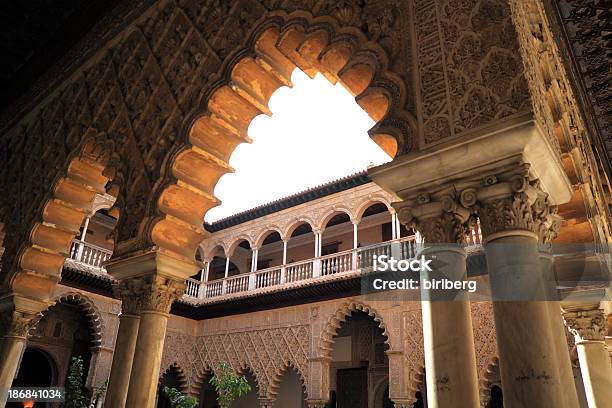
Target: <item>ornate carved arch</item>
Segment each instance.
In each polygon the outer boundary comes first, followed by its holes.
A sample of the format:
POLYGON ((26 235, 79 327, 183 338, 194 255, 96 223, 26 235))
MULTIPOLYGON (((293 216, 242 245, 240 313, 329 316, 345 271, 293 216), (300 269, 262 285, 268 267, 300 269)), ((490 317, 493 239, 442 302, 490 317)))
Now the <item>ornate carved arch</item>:
POLYGON ((350 316, 352 312, 361 311, 369 315, 378 323, 378 327, 383 330, 383 334, 386 338, 385 343, 392 349, 388 332, 381 316, 376 310, 361 302, 353 300, 342 305, 327 321, 321 332, 319 342, 318 349, 319 357, 331 358, 332 346, 334 342, 333 338, 337 333, 342 323, 350 316))
MULTIPOLYGON (((33 212, 34 216, 29 226, 26 222, 24 231, 28 231, 27 239, 19 243, 16 224, 10 227, 14 235, 7 245, 8 255, 2 258, 4 272, 1 286, 17 294, 51 304, 51 297, 56 284, 60 279, 64 261, 69 253, 71 243, 85 218, 93 213, 96 195, 101 194, 110 194, 116 197, 119 193, 119 185, 123 183, 122 164, 115 150, 114 142, 108 138, 106 134, 90 130, 77 148, 66 160, 65 172, 61 173, 51 184, 52 188, 44 194, 44 198, 38 210, 33 212)), ((118 200, 114 207, 121 205, 122 201, 118 200)), ((113 207, 112 212, 119 213, 118 209, 113 207)))
POLYGON ((268 394, 271 398, 275 399, 278 394, 278 390, 280 387, 283 377, 287 372, 288 370, 292 369, 299 375, 300 381, 302 385, 302 389, 307 399, 308 395, 307 389, 307 383, 304 376, 299 367, 290 361, 284 361, 282 366, 276 372, 274 377, 271 381, 268 387, 268 394))
POLYGON ((266 377, 265 375, 257 372, 257 370, 252 368, 247 362, 241 361, 235 367, 232 363, 232 368, 238 373, 242 375, 250 374, 255 382, 257 389, 258 396, 261 398, 267 398, 268 396, 267 394, 268 390, 267 381, 261 379, 266 377))
POLYGON ((165 376, 171 373, 175 373, 178 378, 180 386, 180 392, 184 392, 188 391, 188 379, 182 367, 176 363, 172 363, 168 368, 162 371, 160 375, 158 384, 161 386, 163 380, 165 376))
POLYGON ((95 304, 90 298, 83 294, 78 292, 67 292, 55 298, 57 303, 69 303, 77 305, 84 313, 91 326, 92 342, 96 348, 102 345, 103 333, 105 329, 105 325, 101 313, 95 304))
POLYGON ((188 139, 168 157, 153 196, 156 206, 151 206, 146 224, 151 243, 186 258, 193 256, 194 244, 205 238, 201 224, 204 214, 219 203, 212 193, 220 176, 230 171, 229 158, 237 145, 249 141, 247 130, 252 119, 259 114, 269 114, 268 101, 278 87, 290 84, 290 73, 297 67, 311 76, 320 71, 334 82, 339 81, 355 96, 357 101, 379 124, 370 131, 371 137, 393 156, 399 151, 407 151, 411 143, 410 128, 415 122, 403 126, 390 126, 389 118, 393 117, 393 123, 405 120, 400 112, 405 92, 402 80, 388 72, 386 55, 382 47, 368 40, 362 32, 353 28, 342 28, 330 17, 314 18, 307 12, 296 12, 291 14, 273 13, 261 24, 253 30, 244 47, 231 53, 221 64, 221 78, 207 85, 200 103, 201 108, 194 114, 189 126, 188 139), (394 84, 384 92, 381 83, 394 84))

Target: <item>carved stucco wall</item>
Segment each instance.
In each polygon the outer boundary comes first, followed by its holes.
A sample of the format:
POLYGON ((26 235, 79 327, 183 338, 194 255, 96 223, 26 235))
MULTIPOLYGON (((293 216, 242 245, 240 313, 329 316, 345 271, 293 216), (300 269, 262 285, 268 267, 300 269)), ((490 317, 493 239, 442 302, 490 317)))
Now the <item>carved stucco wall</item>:
MULTIPOLYGON (((384 332, 388 339, 389 351, 401 353, 401 364, 390 364, 390 375, 389 382, 393 390, 400 389, 410 398, 423 384, 423 372, 424 364, 421 310, 419 302, 393 301, 359 296, 352 298, 347 298, 207 320, 196 322, 174 316, 170 319, 162 360, 162 373, 173 365, 178 366, 186 376, 187 388, 191 394, 197 394, 205 373, 212 371, 223 361, 229 362, 236 370, 250 369, 254 373, 261 398, 273 398, 287 366, 295 367, 305 385, 308 397, 319 395, 319 387, 325 387, 325 377, 320 365, 313 363, 321 357, 329 356, 329 345, 340 325, 353 310, 359 310, 371 315, 384 332)), ((486 370, 496 353, 495 332, 491 305, 487 303, 472 304, 475 343, 480 381, 485 381, 486 370)))
MULTIPOLYGON (((162 216, 154 204, 165 186, 175 181, 169 169, 175 156, 187 143, 187 132, 192 119, 205 103, 212 88, 223 81, 222 73, 235 62, 225 58, 241 49, 257 25, 273 14, 284 15, 300 8, 308 12, 302 16, 332 16, 341 27, 356 27, 386 52, 387 66, 405 84, 404 94, 378 77, 373 85, 388 89, 396 107, 416 115, 420 111, 426 142, 438 141, 522 110, 528 105, 528 95, 524 92, 507 6, 500 0, 454 2, 420 2, 389 1, 340 2, 327 0, 283 1, 167 1, 156 3, 144 11, 127 27, 112 26, 114 37, 105 32, 97 53, 85 52, 89 60, 68 64, 71 68, 52 91, 39 83, 40 104, 13 115, 20 120, 4 122, 0 159, 5 163, 0 174, 3 202, 0 218, 5 222, 8 239, 3 270, 12 270, 19 247, 27 242, 31 226, 39 218, 54 182, 66 169, 67 163, 87 133, 100 140, 120 158, 112 172, 121 188, 118 204, 122 211, 115 242, 119 243, 148 232, 138 229, 143 218, 162 216), (416 43, 413 37, 412 22, 416 28, 416 43), (431 66, 433 60, 443 65, 431 66)), ((391 118, 388 126, 405 127, 399 118, 391 118)), ((140 237, 132 246, 146 245, 140 237)), ((406 149, 417 147, 407 140, 406 149)))

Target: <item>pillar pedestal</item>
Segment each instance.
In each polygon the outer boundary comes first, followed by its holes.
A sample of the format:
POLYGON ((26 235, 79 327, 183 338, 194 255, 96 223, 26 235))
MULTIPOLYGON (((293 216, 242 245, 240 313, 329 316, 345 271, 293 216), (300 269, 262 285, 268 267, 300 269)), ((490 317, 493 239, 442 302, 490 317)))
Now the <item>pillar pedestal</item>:
POLYGON ((589 408, 595 408, 608 407, 612 399, 612 365, 605 344, 605 333, 607 329, 607 323, 603 311, 599 308, 599 304, 584 305, 568 304, 563 304, 563 317, 567 326, 574 335, 587 402, 589 408))

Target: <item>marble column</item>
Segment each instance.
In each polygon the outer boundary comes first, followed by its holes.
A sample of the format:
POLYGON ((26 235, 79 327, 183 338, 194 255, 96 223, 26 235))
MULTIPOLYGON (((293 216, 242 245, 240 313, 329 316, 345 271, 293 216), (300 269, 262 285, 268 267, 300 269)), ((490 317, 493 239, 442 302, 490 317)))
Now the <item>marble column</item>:
POLYGON ((457 290, 429 290, 424 288, 424 282, 445 279, 462 282, 467 279, 466 264, 466 253, 464 248, 469 210, 460 204, 450 191, 434 197, 424 193, 400 203, 394 203, 401 223, 419 230, 423 236, 425 244, 421 254, 435 262, 431 272, 424 269, 420 272, 424 347, 429 407, 479 407, 479 393, 470 305, 467 293, 457 290))
POLYGON ((538 244, 540 228, 550 228, 549 216, 552 209, 547 194, 540 190, 537 182, 530 179, 525 168, 518 167, 505 173, 485 178, 483 187, 478 190, 478 209, 483 233, 493 304, 505 408, 540 407, 563 407, 565 403, 557 361, 558 357, 553 340, 549 306, 546 301, 545 278, 541 270, 538 244))
MULTIPOLYGON (((17 372, 21 358, 26 347, 27 339, 29 331, 36 322, 40 312, 48 307, 48 303, 34 300, 14 295, 10 295, 0 300, 0 385, 0 389, 5 389, 10 388, 17 372)), ((0 408, 5 407, 7 397, 6 393, 0 393, 0 408)))
POLYGON ((141 285, 140 300, 141 305, 140 320, 132 367, 126 404, 127 407, 154 407, 159 374, 169 313, 172 303, 184 293, 185 281, 179 281, 157 274, 153 274, 139 279, 141 285))
MULTIPOLYGON (((553 259, 548 242, 544 242, 544 246, 541 246, 540 255, 540 262, 544 278, 546 295, 550 321, 551 333, 555 353, 557 357, 557 361, 561 386, 564 391, 563 395, 564 403, 563 407, 570 408, 579 408, 578 398, 566 335, 566 329, 563 323, 561 312, 561 306, 558 300, 558 295, 556 286, 556 282, 553 271, 553 259)), ((558 230, 557 225, 545 235, 544 241, 549 241, 555 236, 558 230)))
MULTIPOLYGON (((16 374, 22 354, 26 346, 27 336, 30 326, 30 320, 21 316, 12 314, 4 317, 1 325, 3 336, 0 340, 0 360, 2 363, 0 366, 0 389, 5 389, 10 387, 16 374)), ((3 392, 0 396, 0 407, 5 407, 7 394, 3 392)))
POLYGON ((140 298, 138 291, 140 285, 134 285, 134 280, 129 280, 116 285, 114 289, 116 296, 122 299, 122 312, 119 318, 120 322, 114 350, 110 376, 105 401, 105 407, 110 408, 121 408, 125 407, 130 379, 140 320, 139 312, 140 308, 139 302, 140 298))
POLYGON ((607 323, 603 312, 597 304, 582 304, 563 305, 563 316, 565 323, 574 336, 584 387, 589 408, 598 408, 609 407, 612 402, 612 365, 606 349, 605 338, 607 323))

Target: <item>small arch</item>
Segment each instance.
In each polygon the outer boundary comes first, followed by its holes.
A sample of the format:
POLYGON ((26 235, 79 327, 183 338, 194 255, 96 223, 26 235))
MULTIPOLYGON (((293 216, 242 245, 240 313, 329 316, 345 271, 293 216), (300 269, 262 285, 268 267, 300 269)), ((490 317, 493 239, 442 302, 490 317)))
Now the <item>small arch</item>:
POLYGON ((92 300, 82 293, 76 292, 67 292, 55 298, 56 304, 64 303, 76 305, 82 310, 89 322, 91 328, 92 342, 94 347, 99 347, 102 343, 104 328, 104 322, 102 318, 102 314, 92 300))
POLYGON ((306 381, 302 372, 297 366, 290 361, 284 361, 282 366, 276 370, 275 374, 270 383, 268 391, 269 395, 275 398, 277 397, 283 378, 288 372, 292 370, 298 375, 302 389, 303 394, 306 399, 308 397, 307 390, 306 381))
POLYGON ((369 197, 364 201, 358 205, 355 211, 355 218, 360 221, 363 218, 365 211, 373 205, 379 203, 384 204, 387 208, 387 210, 392 214, 396 212, 391 205, 391 202, 387 198, 380 196, 372 196, 374 197, 369 197))
POLYGON ((313 232, 317 230, 316 223, 309 217, 300 217, 291 220, 285 228, 284 232, 280 235, 288 239, 292 237, 296 229, 303 224, 308 224, 313 232))
MULTIPOLYGON (((494 356, 490 361, 483 373, 480 388, 481 405, 484 407, 489 408, 493 398, 492 387, 497 386, 501 392, 501 375, 499 365, 499 360, 498 356, 494 356)), ((497 401, 492 401, 496 404, 497 404, 497 401)))
POLYGON ((251 238, 251 237, 245 234, 243 234, 239 236, 233 239, 233 240, 228 246, 228 248, 227 255, 231 257, 239 246, 242 246, 244 249, 244 242, 248 243, 248 248, 249 250, 255 247, 251 238))
POLYGON ((49 353, 42 349, 28 344, 21 359, 20 367, 12 383, 11 387, 49 387, 59 385, 59 372, 57 364, 53 357, 49 353))
POLYGON ((266 398, 267 387, 263 384, 261 382, 255 371, 245 363, 240 363, 237 369, 234 368, 237 373, 244 376, 251 387, 251 391, 235 400, 235 401, 232 407, 239 408, 250 408, 259 406, 259 398, 266 398))
POLYGON ((327 228, 329 222, 335 217, 341 214, 345 214, 348 218, 348 221, 355 219, 353 212, 348 208, 344 206, 336 206, 326 213, 319 221, 318 225, 318 229, 322 232, 327 228))
POLYGON ((157 402, 156 407, 161 408, 171 408, 171 404, 169 398, 165 395, 164 390, 165 387, 174 388, 181 392, 187 392, 187 378, 182 368, 177 363, 173 363, 170 367, 163 372, 158 381, 157 402))
POLYGON ((264 242, 271 234, 278 233, 282 240, 286 239, 281 228, 275 225, 270 225, 265 227, 263 231, 258 235, 254 242, 256 248, 262 248, 260 247, 264 245, 264 242))
POLYGON ((380 314, 374 309, 364 303, 356 301, 351 301, 342 305, 327 321, 321 332, 318 348, 319 357, 331 358, 332 346, 334 342, 333 338, 337 334, 342 322, 343 322, 354 312, 359 311, 363 312, 372 317, 382 331, 382 333, 385 338, 385 344, 392 350, 389 335, 386 329, 386 326, 380 314))

